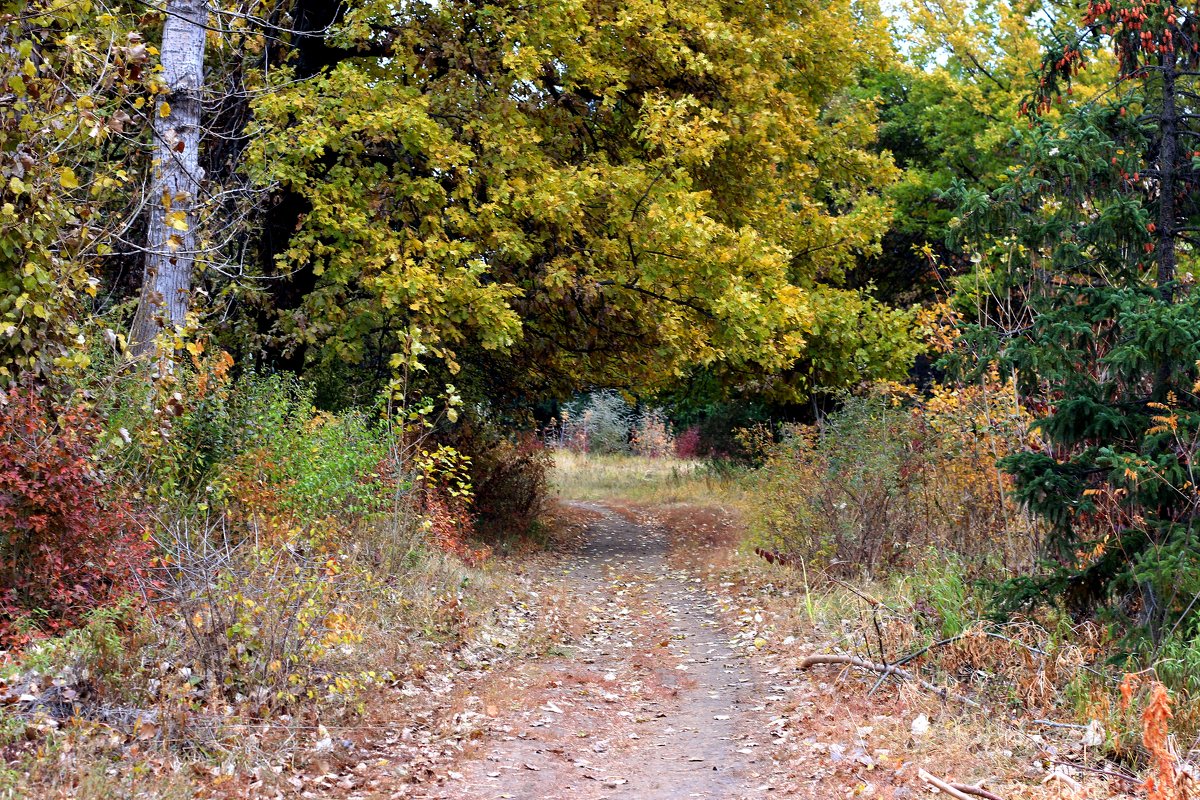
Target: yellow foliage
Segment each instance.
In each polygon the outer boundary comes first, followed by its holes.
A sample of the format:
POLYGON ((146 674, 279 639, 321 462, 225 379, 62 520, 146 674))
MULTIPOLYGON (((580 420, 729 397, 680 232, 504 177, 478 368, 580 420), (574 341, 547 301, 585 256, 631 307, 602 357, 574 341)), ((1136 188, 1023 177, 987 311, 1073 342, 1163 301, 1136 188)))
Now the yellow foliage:
POLYGON ((981 570, 1003 565, 1013 569, 1029 566, 1036 552, 1038 530, 1009 496, 1010 480, 996 465, 997 460, 1026 444, 1031 418, 1016 402, 1013 394, 993 372, 977 385, 935 385, 919 397, 909 385, 879 384, 870 397, 850 399, 844 409, 826 418, 819 426, 796 426, 782 443, 769 447, 767 461, 760 473, 757 506, 758 528, 770 546, 842 572, 886 572, 918 563, 928 549, 959 555, 972 569, 981 570))

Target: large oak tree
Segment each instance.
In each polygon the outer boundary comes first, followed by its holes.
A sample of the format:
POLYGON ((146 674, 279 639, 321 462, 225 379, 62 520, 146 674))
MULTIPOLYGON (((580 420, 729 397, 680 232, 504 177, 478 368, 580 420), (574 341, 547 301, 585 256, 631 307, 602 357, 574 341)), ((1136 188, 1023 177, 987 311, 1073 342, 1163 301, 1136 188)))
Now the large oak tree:
POLYGON ((880 19, 844 0, 789 0, 782 2, 550 0, 502 2, 368 3, 350 7, 321 38, 325 63, 278 73, 278 89, 256 102, 250 158, 257 181, 279 188, 294 216, 273 235, 275 268, 289 279, 275 291, 274 344, 304 353, 309 364, 349 364, 381 370, 420 349, 454 371, 463 364, 482 374, 493 391, 565 390, 586 382, 646 388, 667 384, 695 364, 712 368, 730 382, 755 381, 780 396, 796 398, 817 387, 903 373, 913 353, 906 317, 838 284, 855 258, 875 250, 890 216, 879 191, 897 175, 889 156, 876 153, 874 104, 851 99, 846 90, 864 66, 888 55, 880 19))

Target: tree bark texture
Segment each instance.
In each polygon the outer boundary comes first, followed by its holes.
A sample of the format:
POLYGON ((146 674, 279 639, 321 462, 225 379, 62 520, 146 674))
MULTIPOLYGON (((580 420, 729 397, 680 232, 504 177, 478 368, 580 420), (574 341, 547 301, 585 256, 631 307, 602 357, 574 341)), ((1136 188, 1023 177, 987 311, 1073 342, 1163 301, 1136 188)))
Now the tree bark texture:
POLYGON ((188 311, 196 258, 195 207, 204 171, 199 166, 204 58, 209 10, 207 0, 167 0, 160 59, 167 92, 161 96, 153 117, 154 157, 149 193, 149 213, 142 288, 130 335, 130 348, 136 357, 153 351, 158 333, 184 325, 188 311))

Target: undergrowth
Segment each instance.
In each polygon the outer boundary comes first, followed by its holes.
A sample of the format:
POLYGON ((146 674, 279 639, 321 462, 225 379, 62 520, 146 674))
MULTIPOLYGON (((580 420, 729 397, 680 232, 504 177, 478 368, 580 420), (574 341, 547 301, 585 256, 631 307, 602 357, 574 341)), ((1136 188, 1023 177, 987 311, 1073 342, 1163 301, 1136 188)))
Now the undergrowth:
POLYGON ((974 576, 1021 570, 1031 566, 1037 554, 1038 530, 1008 497, 1008 482, 995 465, 996 459, 1017 445, 1026 422, 995 387, 984 386, 959 389, 939 388, 930 397, 911 404, 881 391, 867 396, 847 398, 841 408, 815 425, 790 427, 780 441, 764 444, 764 464, 753 476, 751 523, 760 544, 844 577, 873 578, 916 568, 931 547, 954 558, 974 576))
MULTIPOLYGON (((89 384, 43 393, 14 389, 0 405, 0 445, 6 489, 0 492, 0 518, 16 525, 0 547, 0 636, 7 648, 0 673, 0 751, 10 771, 0 774, 0 795, 192 796, 189 779, 170 780, 163 763, 198 762, 206 776, 294 759, 297 744, 315 724, 350 724, 366 711, 365 699, 466 648, 513 605, 513 583, 487 567, 488 537, 521 536, 536 522, 546 493, 546 464, 540 446, 529 449, 491 431, 481 416, 473 435, 449 440, 444 419, 459 415, 452 386, 444 398, 413 399, 397 389, 373 407, 330 413, 315 409, 312 392, 290 376, 247 372, 235 377, 229 356, 196 343, 174 369, 151 382, 114 364, 89 384), (498 518, 507 515, 516 527, 502 531, 498 518)), ((513 653, 533 643, 512 642, 513 653)))

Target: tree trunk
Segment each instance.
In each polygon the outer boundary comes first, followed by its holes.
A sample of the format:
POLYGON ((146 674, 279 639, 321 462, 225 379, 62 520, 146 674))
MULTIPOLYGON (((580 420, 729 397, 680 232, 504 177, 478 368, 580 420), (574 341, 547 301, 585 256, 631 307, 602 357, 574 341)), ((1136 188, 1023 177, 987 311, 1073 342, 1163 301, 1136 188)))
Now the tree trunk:
POLYGON ((1161 300, 1168 304, 1174 301, 1174 283, 1176 272, 1176 224, 1177 163, 1179 152, 1179 119, 1177 107, 1176 66, 1176 55, 1173 49, 1162 56, 1162 77, 1161 142, 1158 156, 1159 188, 1157 267, 1156 281, 1161 300))
POLYGON ((195 203, 203 173, 198 162, 201 127, 201 93, 204 81, 204 55, 208 14, 207 0, 167 0, 161 51, 163 79, 169 91, 161 97, 153 119, 155 152, 149 194, 149 214, 143 284, 129 339, 132 352, 137 357, 153 351, 158 333, 184 325, 189 306, 192 278, 196 256, 195 203))
MULTIPOLYGON (((1174 284, 1177 268, 1176 239, 1178 234, 1177 227, 1176 197, 1178 179, 1177 164, 1180 146, 1179 119, 1177 106, 1176 55, 1174 50, 1169 50, 1161 59, 1162 81, 1162 100, 1160 120, 1160 144, 1157 162, 1159 177, 1159 196, 1157 230, 1157 264, 1156 285, 1161 303, 1172 304, 1175 298, 1174 284)), ((1164 356, 1159 366, 1156 377, 1155 396, 1163 401, 1170 386, 1174 365, 1164 356)))

